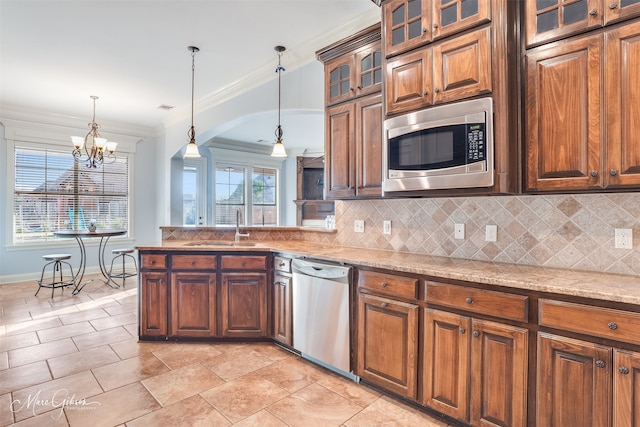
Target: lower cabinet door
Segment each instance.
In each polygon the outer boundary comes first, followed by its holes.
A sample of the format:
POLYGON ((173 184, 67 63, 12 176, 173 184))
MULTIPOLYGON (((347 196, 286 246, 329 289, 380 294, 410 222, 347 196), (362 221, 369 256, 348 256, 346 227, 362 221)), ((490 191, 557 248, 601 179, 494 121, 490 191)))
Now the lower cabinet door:
POLYGON ((439 310, 425 309, 424 324, 424 333, 423 404, 454 418, 467 421, 469 417, 469 409, 470 353, 471 319, 467 317, 439 310))
POLYGON ((548 427, 606 427, 611 425, 612 386, 611 381, 612 348, 580 340, 539 332, 538 336, 537 395, 537 425, 548 427))
POLYGON ((472 319, 471 355, 471 406, 470 423, 475 426, 490 427, 506 426, 517 427, 525 427, 527 423, 528 335, 528 330, 513 326, 484 320, 472 319))
POLYGON ((171 332, 173 336, 196 337, 208 337, 216 335, 216 274, 204 272, 181 272, 172 274, 171 287, 171 332))
POLYGON ((358 353, 357 374, 363 379, 400 395, 415 399, 417 398, 418 323, 419 306, 369 294, 359 294, 358 321, 358 353))
POLYGON ((266 287, 267 279, 266 273, 242 273, 222 273, 221 278, 220 298, 221 306, 221 334, 225 337, 267 337, 266 287))
POLYGON ((614 391, 613 395, 614 403, 614 410, 613 423, 614 427, 635 427, 640 426, 640 353, 616 349, 614 353, 613 376, 613 383, 614 391))
POLYGON ((273 330, 273 338, 278 341, 288 346, 292 346, 292 313, 291 290, 291 277, 283 275, 278 274, 274 275, 273 292, 272 296, 273 300, 272 306, 273 330))
POLYGON ((141 272, 140 319, 140 329, 139 334, 142 336, 166 336, 168 333, 168 298, 168 273, 164 272, 141 272))

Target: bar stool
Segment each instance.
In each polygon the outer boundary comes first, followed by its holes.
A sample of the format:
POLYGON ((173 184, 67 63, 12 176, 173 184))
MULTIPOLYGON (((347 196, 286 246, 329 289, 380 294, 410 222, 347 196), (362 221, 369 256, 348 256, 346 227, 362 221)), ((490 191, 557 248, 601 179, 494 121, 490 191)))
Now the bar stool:
POLYGON ((62 288, 62 292, 64 291, 64 287, 69 286, 76 286, 76 277, 73 271, 71 264, 65 261, 71 258, 71 254, 49 254, 42 256, 45 261, 48 261, 43 267, 41 275, 41 279, 37 281, 39 286, 35 296, 37 296, 41 288, 51 288, 52 292, 51 296, 53 299, 55 288, 62 288), (51 282, 44 282, 44 276, 48 266, 52 265, 52 278, 51 282), (63 268, 66 264, 70 272, 70 278, 65 278, 63 272, 63 268), (59 273, 59 278, 56 278, 56 273, 59 273))
POLYGON ((131 254, 136 250, 132 248, 120 248, 118 249, 113 249, 112 253, 114 256, 111 262, 111 265, 108 274, 109 280, 113 281, 114 278, 122 278, 122 287, 124 288, 126 278, 129 277, 136 276, 138 273, 137 263, 135 257, 131 254), (120 271, 116 272, 113 271, 114 263, 118 258, 122 258, 122 268, 120 271), (132 269, 127 270, 125 262, 127 257, 133 260, 134 267, 133 271, 132 269))

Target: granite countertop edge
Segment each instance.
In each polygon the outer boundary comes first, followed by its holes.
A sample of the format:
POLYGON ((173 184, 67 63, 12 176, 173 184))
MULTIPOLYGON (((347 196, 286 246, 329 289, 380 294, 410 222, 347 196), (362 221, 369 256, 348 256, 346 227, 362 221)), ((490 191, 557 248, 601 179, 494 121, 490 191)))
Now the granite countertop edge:
POLYGON ((192 241, 164 241, 159 244, 135 246, 137 250, 207 252, 275 252, 359 266, 385 269, 394 271, 505 287, 638 305, 640 305, 640 280, 638 276, 567 269, 452 258, 421 254, 344 246, 335 246, 303 241, 250 242, 254 246, 186 246, 192 241))

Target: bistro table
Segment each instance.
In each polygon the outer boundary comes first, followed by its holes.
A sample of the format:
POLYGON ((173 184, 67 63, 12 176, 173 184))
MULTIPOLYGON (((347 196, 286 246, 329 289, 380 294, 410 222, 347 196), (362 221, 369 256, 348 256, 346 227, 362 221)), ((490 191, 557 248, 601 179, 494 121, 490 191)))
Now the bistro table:
POLYGON ((75 238, 78 243, 80 250, 80 263, 76 277, 76 286, 73 292, 74 295, 80 292, 87 283, 81 285, 84 275, 86 267, 86 251, 83 239, 88 238, 100 238, 98 253, 98 260, 101 273, 105 279, 105 283, 112 288, 117 288, 121 287, 109 277, 104 258, 104 253, 110 237, 119 236, 126 234, 127 230, 120 229, 102 230, 99 229, 94 231, 82 230, 60 230, 53 233, 58 237, 65 238, 75 238))

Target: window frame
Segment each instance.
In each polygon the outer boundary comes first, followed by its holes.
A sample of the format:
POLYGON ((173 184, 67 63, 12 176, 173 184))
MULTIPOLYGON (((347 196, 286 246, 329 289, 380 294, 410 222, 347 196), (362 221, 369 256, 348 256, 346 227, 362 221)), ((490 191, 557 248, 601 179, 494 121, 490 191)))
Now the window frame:
MULTIPOLYGON (((26 122, 10 119, 1 119, 2 123, 5 127, 6 157, 5 241, 5 249, 10 250, 18 250, 68 246, 72 247, 78 244, 72 239, 57 238, 23 243, 16 243, 14 233, 14 223, 13 219, 15 186, 15 154, 16 146, 34 149, 52 148, 62 151, 68 151, 71 158, 73 148, 69 135, 85 134, 87 130, 41 123, 26 122)), ((128 158, 128 227, 126 236, 112 238, 124 242, 134 242, 134 226, 135 196, 134 192, 135 162, 135 145, 141 138, 122 135, 112 135, 102 132, 104 136, 119 143, 115 155, 128 158)), ((87 246, 91 246, 98 243, 90 239, 87 246)), ((82 161, 79 166, 85 167, 82 161)))

